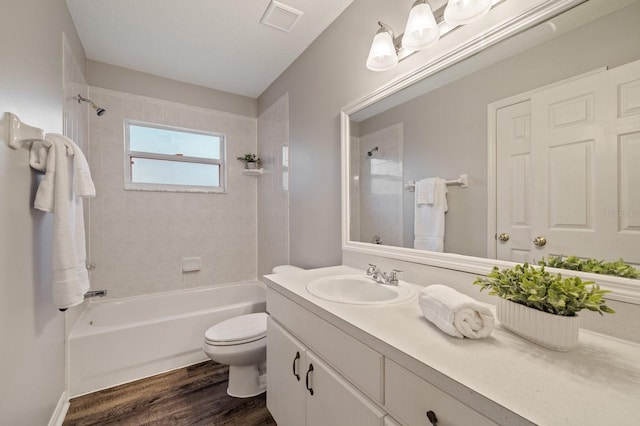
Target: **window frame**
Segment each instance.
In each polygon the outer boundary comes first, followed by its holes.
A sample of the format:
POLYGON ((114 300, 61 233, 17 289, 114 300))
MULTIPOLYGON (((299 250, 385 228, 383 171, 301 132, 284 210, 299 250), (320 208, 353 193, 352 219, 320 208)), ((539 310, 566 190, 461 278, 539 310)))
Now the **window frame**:
POLYGON ((218 193, 227 193, 226 186, 227 181, 226 134, 205 131, 134 120, 124 119, 124 160, 125 176, 124 189, 138 191, 173 192, 218 193), (213 159, 198 157, 153 153, 142 151, 131 151, 130 146, 130 129, 131 125, 136 126, 216 137, 220 138, 220 159, 213 159), (155 183, 132 182, 132 173, 131 162, 135 158, 214 165, 219 166, 219 186, 190 185, 155 183))

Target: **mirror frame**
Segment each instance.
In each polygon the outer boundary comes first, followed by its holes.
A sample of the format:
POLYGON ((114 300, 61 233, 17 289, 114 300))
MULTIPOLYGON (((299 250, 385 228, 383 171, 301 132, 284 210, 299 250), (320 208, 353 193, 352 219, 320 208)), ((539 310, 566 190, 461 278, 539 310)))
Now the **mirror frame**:
MULTIPOLYGON (((351 252, 376 256, 482 275, 489 273, 495 265, 501 268, 515 266, 514 262, 449 253, 423 251, 410 248, 379 245, 350 240, 350 184, 350 115, 406 88, 490 46, 589 0, 539 0, 535 2, 515 0, 509 0, 492 9, 489 15, 490 19, 479 21, 478 29, 472 36, 459 30, 447 37, 450 47, 441 47, 427 63, 408 73, 397 77, 373 92, 343 108, 341 112, 342 230, 342 252, 351 252)), ((552 268, 547 269, 569 276, 579 276, 590 281, 594 281, 604 289, 612 291, 606 298, 640 305, 640 281, 611 276, 592 274, 552 268)), ((488 218, 495 217, 495 202, 491 203, 491 197, 495 198, 495 191, 489 190, 488 218)), ((604 0, 608 4, 616 3, 620 8, 635 2, 630 0, 604 0)), ((495 172, 489 167, 487 179, 489 188, 496 183, 495 172)), ((495 150, 489 143, 488 162, 489 166, 494 163, 495 150)), ((600 0, 591 0, 598 4, 600 0)))

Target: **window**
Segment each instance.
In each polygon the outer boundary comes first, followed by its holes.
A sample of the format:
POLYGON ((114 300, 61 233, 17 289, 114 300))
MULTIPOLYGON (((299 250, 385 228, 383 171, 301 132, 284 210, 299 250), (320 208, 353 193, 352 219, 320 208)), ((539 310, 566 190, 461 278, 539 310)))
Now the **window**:
POLYGON ((224 136, 219 134, 148 124, 130 121, 125 121, 126 150, 125 163, 126 176, 125 189, 139 190, 203 192, 225 192, 224 136))

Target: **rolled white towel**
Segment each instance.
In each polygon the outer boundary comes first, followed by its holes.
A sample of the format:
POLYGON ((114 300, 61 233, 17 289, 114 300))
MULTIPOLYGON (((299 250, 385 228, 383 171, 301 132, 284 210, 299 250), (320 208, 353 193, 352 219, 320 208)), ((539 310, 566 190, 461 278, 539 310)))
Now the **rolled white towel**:
POLYGON ((472 298, 444 285, 436 284, 424 288, 419 295, 419 304, 425 317, 443 331, 453 337, 479 339, 490 335, 494 325, 494 317, 492 312, 488 307, 472 298))

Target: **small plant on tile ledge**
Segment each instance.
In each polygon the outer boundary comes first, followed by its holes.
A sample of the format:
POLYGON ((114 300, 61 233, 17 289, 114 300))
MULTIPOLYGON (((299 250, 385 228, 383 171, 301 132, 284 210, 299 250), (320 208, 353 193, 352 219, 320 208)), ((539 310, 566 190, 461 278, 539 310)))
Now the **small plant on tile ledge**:
POLYGON ((501 296, 497 305, 497 318, 505 328, 527 339, 546 347, 557 350, 566 351, 576 346, 578 342, 579 321, 578 312, 585 309, 601 313, 599 314, 616 312, 607 306, 603 297, 609 291, 600 289, 598 285, 589 281, 584 281, 579 277, 565 277, 545 271, 544 266, 538 267, 526 263, 501 270, 496 267, 485 277, 481 277, 475 280, 473 284, 481 286, 481 291, 488 289, 490 295, 501 296))
POLYGON ((614 276, 635 279, 640 279, 640 271, 629 264, 625 263, 623 259, 613 262, 607 262, 603 260, 593 259, 582 259, 575 256, 550 256, 548 259, 542 258, 538 265, 584 272, 614 276))
POLYGON ((245 168, 248 169, 257 169, 260 167, 261 163, 261 159, 255 154, 254 154, 249 153, 242 156, 236 158, 245 163, 245 168))

